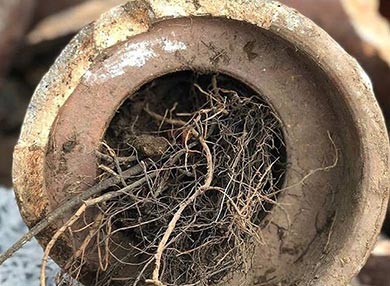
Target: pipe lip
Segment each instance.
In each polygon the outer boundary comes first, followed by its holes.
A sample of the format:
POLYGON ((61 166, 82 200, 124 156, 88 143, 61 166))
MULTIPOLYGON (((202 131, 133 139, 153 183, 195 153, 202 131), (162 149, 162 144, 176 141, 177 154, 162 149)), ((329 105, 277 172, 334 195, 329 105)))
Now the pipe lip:
POLYGON ((354 226, 354 233, 346 242, 351 248, 341 250, 342 261, 336 260, 329 262, 328 271, 312 283, 312 285, 343 285, 349 282, 364 264, 373 246, 385 215, 388 197, 389 142, 383 117, 373 94, 372 87, 368 77, 355 60, 346 53, 327 33, 296 11, 274 1, 264 0, 249 1, 243 0, 205 0, 197 1, 175 0, 141 0, 127 3, 103 14, 99 20, 83 29, 66 48, 41 82, 35 92, 27 112, 19 141, 14 152, 13 180, 17 198, 22 215, 28 226, 32 226, 48 213, 48 202, 44 181, 45 157, 48 149, 50 133, 59 112, 78 85, 94 60, 106 49, 124 41, 128 38, 146 32, 155 23, 164 19, 207 15, 247 22, 269 31, 292 44, 323 70, 343 96, 361 140, 361 151, 363 164, 359 197, 358 212, 362 214, 360 221, 354 226), (364 240, 366 247, 361 247, 364 240))

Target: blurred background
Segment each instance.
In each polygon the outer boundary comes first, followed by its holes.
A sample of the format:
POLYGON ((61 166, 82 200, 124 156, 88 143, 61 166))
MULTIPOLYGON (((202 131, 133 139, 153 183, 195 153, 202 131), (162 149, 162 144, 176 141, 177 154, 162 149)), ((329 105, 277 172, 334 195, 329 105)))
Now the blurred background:
MULTIPOLYGON (((13 148, 17 140, 27 106, 37 84, 72 37, 84 26, 94 20, 105 11, 126 1, 115 0, 0 0, 0 187, 8 188, 0 192, 0 235, 8 225, 1 222, 7 220, 7 216, 18 216, 13 212, 8 212, 7 208, 16 208, 9 198, 13 198, 11 174, 13 148)), ((363 66, 372 81, 377 99, 382 109, 388 126, 390 126, 390 0, 282 0, 281 2, 294 8, 311 19, 325 30, 349 53, 363 66)), ((390 286, 390 223, 390 210, 377 246, 364 269, 354 283, 357 285, 390 286)), ((11 285, 6 283, 0 275, 0 285, 11 285)), ((22 227, 15 232, 26 230, 22 227)), ((0 250, 3 248, 0 240, 0 250)))

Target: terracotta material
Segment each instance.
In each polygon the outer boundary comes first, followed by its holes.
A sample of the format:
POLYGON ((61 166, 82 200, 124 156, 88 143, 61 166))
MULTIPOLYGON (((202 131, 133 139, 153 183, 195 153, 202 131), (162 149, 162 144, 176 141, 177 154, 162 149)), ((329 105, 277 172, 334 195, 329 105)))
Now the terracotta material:
POLYGON ((347 52, 357 59, 369 76, 373 84, 376 97, 384 113, 388 126, 390 123, 390 23, 381 16, 378 5, 382 5, 382 13, 386 14, 389 6, 388 1, 370 0, 281 0, 281 2, 296 9, 301 13, 308 17, 330 34, 347 52))
POLYGON ((373 252, 362 271, 359 274, 359 279, 362 285, 388 286, 390 279, 389 264, 390 266, 390 241, 385 237, 381 237, 378 241, 373 252))
MULTIPOLYGON (((346 285, 364 264, 379 232, 387 206, 388 194, 389 144, 383 118, 373 95, 371 84, 358 64, 348 55, 323 31, 312 22, 295 11, 275 2, 264 0, 250 1, 238 0, 168 1, 154 0, 144 1, 140 0, 115 8, 81 31, 65 50, 38 87, 31 102, 14 156, 13 180, 21 212, 27 224, 31 226, 64 201, 93 184, 98 171, 94 153, 116 111, 126 99, 145 83, 162 75, 180 70, 217 71, 225 73, 246 83, 265 98, 283 121, 289 165, 286 177, 286 188, 278 200, 282 208, 275 208, 264 220, 262 235, 267 244, 257 246, 253 269, 245 278, 237 276, 231 285, 346 285)), ((64 236, 53 252, 53 258, 62 266, 71 252, 73 244, 80 244, 85 233, 78 232, 72 238, 64 236)), ((97 265, 96 256, 91 255, 87 260, 82 281, 90 283, 97 265)), ((60 221, 38 237, 43 245, 64 221, 60 221)), ((130 266, 115 274, 119 276, 138 271, 130 266)), ((128 253, 115 253, 121 258, 128 253)))

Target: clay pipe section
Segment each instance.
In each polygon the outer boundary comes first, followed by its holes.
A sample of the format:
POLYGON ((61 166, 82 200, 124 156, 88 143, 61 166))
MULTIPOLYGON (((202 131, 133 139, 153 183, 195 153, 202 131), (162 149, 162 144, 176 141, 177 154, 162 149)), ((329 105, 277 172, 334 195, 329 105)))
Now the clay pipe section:
POLYGON ((371 1, 349 0, 281 0, 281 2, 296 9, 301 13, 308 17, 330 34, 347 52, 357 59, 369 76, 374 86, 375 94, 385 116, 386 121, 390 121, 390 98, 389 94, 390 86, 390 23, 382 16, 388 14, 388 1, 369 0, 371 1), (381 14, 379 8, 383 9, 381 14))
MULTIPOLYGON (((277 199, 282 208, 275 207, 263 219, 262 237, 267 243, 256 245, 250 271, 244 276, 236 272, 232 281, 223 285, 346 285, 364 264, 379 232, 386 210, 388 195, 387 177, 389 146, 384 121, 373 94, 372 87, 361 67, 324 32, 311 21, 295 11, 275 2, 265 1, 251 1, 209 0, 189 2, 184 0, 154 1, 134 1, 112 10, 81 31, 71 42, 42 81, 33 97, 14 156, 13 178, 20 209, 25 221, 30 227, 77 193, 82 192, 95 183, 98 170, 96 151, 118 109, 146 83, 163 76, 182 71, 223 73, 248 85, 272 108, 282 123, 288 163, 284 190, 277 199)), ((62 267, 73 252, 72 248, 83 243, 85 234, 80 232, 71 237, 65 234, 53 250, 52 256, 62 267)), ((98 267, 97 253, 92 253, 86 258, 81 279, 89 284, 98 267)), ((43 245, 47 244, 54 232, 64 224, 64 220, 52 224, 50 230, 37 237, 43 245)), ((121 277, 138 270, 130 266, 115 274, 121 277)), ((117 257, 125 257, 128 253, 119 253, 117 257)))

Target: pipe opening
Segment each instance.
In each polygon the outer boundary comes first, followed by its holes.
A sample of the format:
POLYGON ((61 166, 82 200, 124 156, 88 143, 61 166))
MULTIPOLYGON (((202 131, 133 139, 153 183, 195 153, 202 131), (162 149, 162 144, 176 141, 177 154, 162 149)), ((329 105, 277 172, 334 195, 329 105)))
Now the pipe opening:
POLYGON ((141 167, 141 171, 132 178, 123 180, 123 184, 130 185, 142 177, 148 181, 108 203, 113 228, 127 239, 127 250, 133 253, 130 263, 139 264, 138 274, 134 278, 135 284, 152 276, 157 270, 158 278, 165 283, 177 285, 196 283, 211 285, 220 283, 238 271, 248 271, 255 244, 264 243, 261 233, 261 221, 276 203, 284 185, 287 157, 281 123, 276 114, 260 95, 241 81, 227 75, 218 73, 200 73, 192 71, 181 71, 160 77, 146 84, 124 102, 108 127, 101 150, 102 156, 102 176, 114 173, 118 176, 132 168, 141 167), (160 251, 160 259, 156 258, 160 251))

